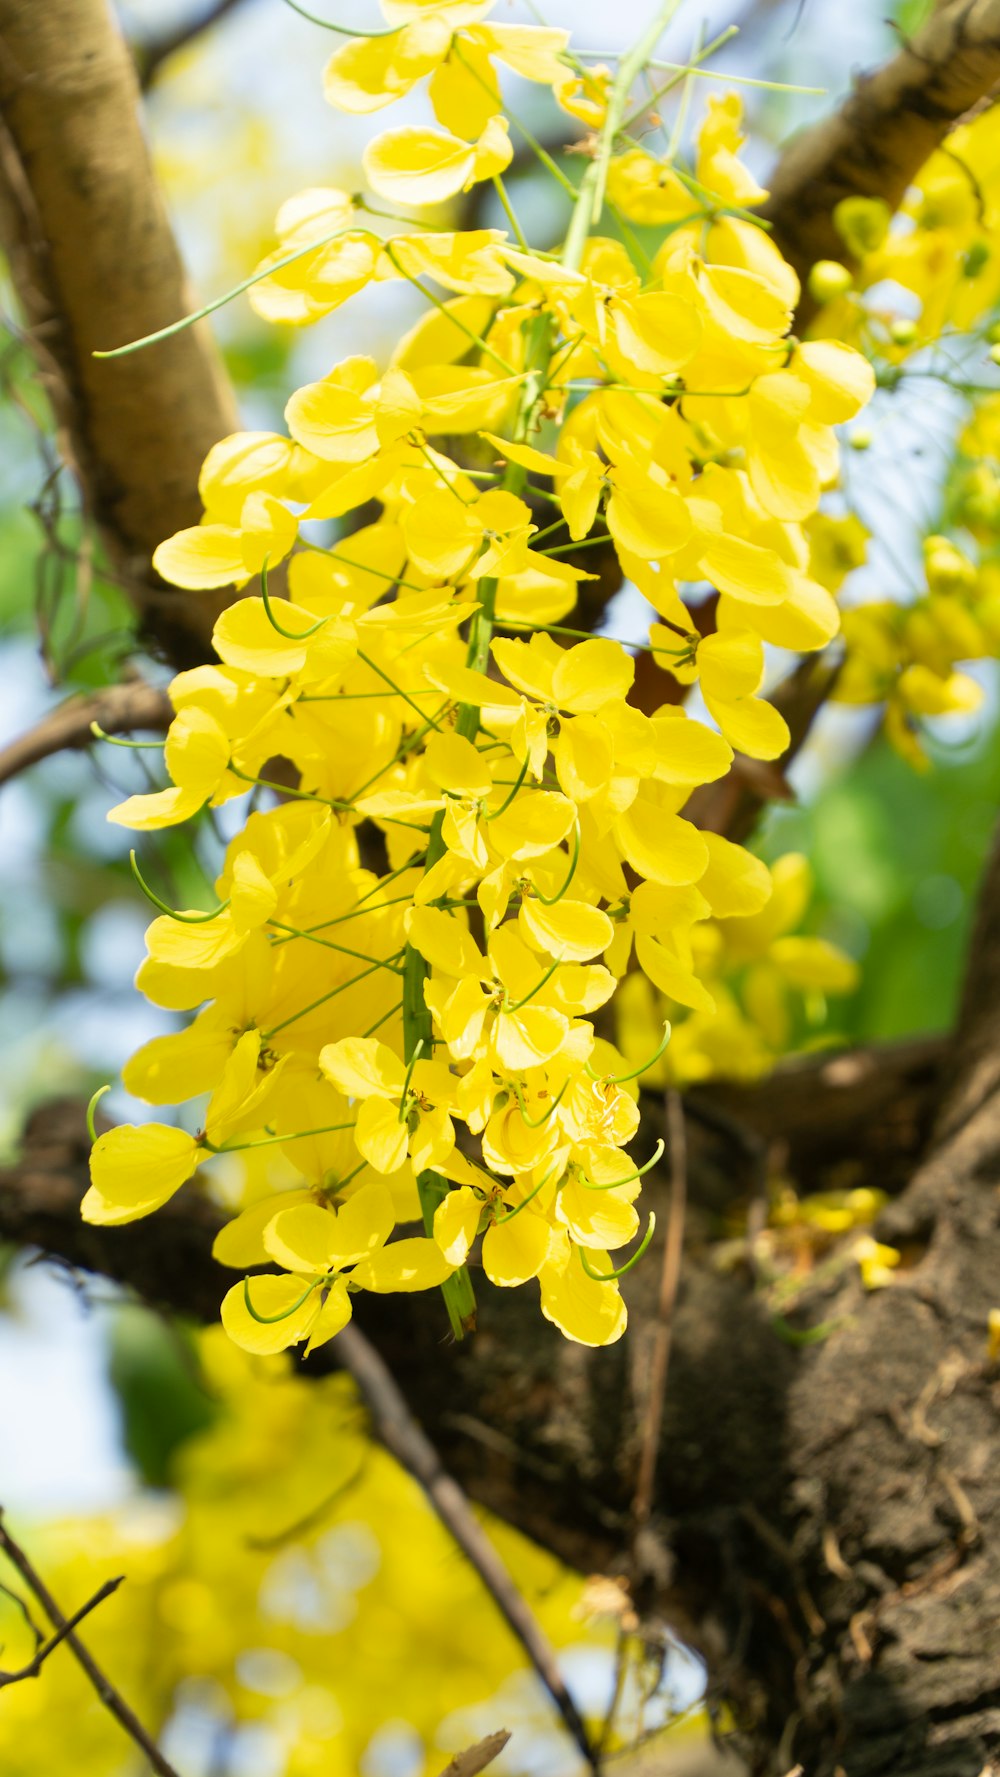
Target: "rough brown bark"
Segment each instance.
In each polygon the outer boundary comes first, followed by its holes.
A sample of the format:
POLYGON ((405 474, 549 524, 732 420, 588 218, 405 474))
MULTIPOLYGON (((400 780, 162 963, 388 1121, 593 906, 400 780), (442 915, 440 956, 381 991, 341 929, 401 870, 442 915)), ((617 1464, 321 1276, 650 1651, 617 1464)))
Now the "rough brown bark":
POLYGON ((239 425, 235 403, 210 334, 203 325, 123 361, 99 362, 91 354, 136 339, 182 316, 193 304, 142 133, 135 65, 104 0, 0 0, 0 227, 42 379, 56 414, 62 452, 78 473, 86 504, 137 607, 142 632, 177 666, 209 658, 212 625, 226 598, 168 589, 151 568, 152 551, 163 538, 201 518, 196 477, 210 445, 239 425))
MULTIPOLYGON (((832 213, 838 201, 851 196, 879 197, 894 210, 915 174, 959 118, 992 91, 1000 76, 1000 3, 996 0, 956 0, 938 7, 922 29, 889 62, 871 74, 858 76, 853 92, 834 113, 803 134, 784 151, 770 180, 770 198, 762 213, 773 223, 774 237, 803 280, 818 259, 849 260, 845 246, 833 223, 832 213)), ((808 318, 812 306, 807 296, 799 312, 800 325, 808 318)))

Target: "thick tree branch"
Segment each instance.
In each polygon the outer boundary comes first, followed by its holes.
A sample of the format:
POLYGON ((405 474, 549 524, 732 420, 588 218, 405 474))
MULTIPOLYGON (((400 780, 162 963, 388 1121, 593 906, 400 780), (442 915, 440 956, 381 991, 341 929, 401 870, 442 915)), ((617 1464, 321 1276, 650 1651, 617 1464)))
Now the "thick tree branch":
POLYGON ((139 730, 161 731, 167 728, 174 714, 166 691, 137 680, 116 685, 90 695, 73 697, 50 712, 33 728, 0 750, 0 786, 42 760, 63 750, 84 748, 95 743, 91 725, 96 724, 107 734, 116 735, 139 730))
MULTIPOLYGON (((938 7, 922 29, 889 62, 872 74, 859 76, 851 94, 835 113, 804 133, 784 151, 770 180, 771 197, 763 213, 773 224, 775 240, 804 281, 813 264, 822 259, 847 260, 847 250, 831 219, 835 205, 844 198, 857 195, 881 198, 894 210, 915 174, 961 116, 990 93, 1000 78, 1000 0, 956 0, 938 7)), ((808 297, 800 309, 800 324, 809 317, 808 297)))
MULTIPOLYGON (((945 1045, 941 1038, 922 1041, 811 1057, 781 1067, 769 1078, 747 1088, 720 1082, 691 1093, 685 1100, 692 1212, 711 1221, 752 1195, 758 1179, 761 1155, 777 1144, 784 1169, 810 1189, 858 1183, 865 1170, 875 1171, 889 1190, 908 1179, 930 1128, 945 1045)), ((82 1222, 78 1208, 87 1183, 88 1136, 83 1102, 67 1099, 42 1103, 27 1120, 21 1157, 0 1169, 0 1242, 39 1249, 75 1267, 121 1282, 152 1304, 201 1321, 213 1321, 231 1277, 211 1259, 211 1244, 225 1217, 195 1187, 187 1186, 153 1217, 114 1229, 82 1222)))
POLYGON ((212 624, 226 598, 170 590, 153 573, 150 556, 160 540, 201 517, 196 479, 210 445, 239 425, 235 404, 210 334, 204 326, 187 330, 156 348, 121 361, 97 362, 91 353, 136 339, 180 317, 193 306, 143 134, 136 77, 130 54, 103 0, 0 0, 0 227, 42 379, 57 417, 62 453, 78 473, 87 506, 136 605, 144 635, 178 666, 209 658, 212 624))

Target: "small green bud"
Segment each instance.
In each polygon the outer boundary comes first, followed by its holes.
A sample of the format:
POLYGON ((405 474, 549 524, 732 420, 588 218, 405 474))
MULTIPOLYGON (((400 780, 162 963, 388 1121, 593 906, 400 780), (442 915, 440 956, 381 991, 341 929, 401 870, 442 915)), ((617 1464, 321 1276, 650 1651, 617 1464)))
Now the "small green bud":
POLYGON ((979 276, 991 258, 991 250, 986 241, 980 239, 973 244, 965 255, 962 267, 962 274, 964 278, 971 280, 979 276))
POLYGON ((853 286, 853 278, 847 267, 837 261, 829 260, 819 260, 813 266, 808 277, 808 291, 815 301, 825 304, 847 294, 853 286))
POLYGON ((988 355, 991 361, 995 364, 1000 365, 1000 342, 992 345, 988 355))
POLYGON ((912 318, 898 317, 892 323, 890 329, 890 335, 894 344, 903 347, 911 345, 917 337, 918 330, 916 322, 912 318))
POLYGON ((867 451, 872 446, 873 438, 871 431, 866 429, 857 429, 849 435, 849 443, 852 449, 859 452, 867 451))

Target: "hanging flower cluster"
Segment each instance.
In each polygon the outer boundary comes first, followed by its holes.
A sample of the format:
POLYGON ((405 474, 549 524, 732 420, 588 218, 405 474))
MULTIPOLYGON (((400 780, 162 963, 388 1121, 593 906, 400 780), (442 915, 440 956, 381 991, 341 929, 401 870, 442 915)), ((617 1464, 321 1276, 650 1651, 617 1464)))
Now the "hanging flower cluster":
POLYGON ((155 564, 169 582, 192 589, 263 584, 225 609, 213 633, 218 662, 177 676, 165 758, 171 787, 127 799, 110 819, 143 831, 174 824, 265 784, 275 758, 295 767, 278 805, 254 811, 229 846, 213 914, 168 910, 151 924, 138 985, 160 1006, 201 1010, 183 1033, 149 1042, 125 1068, 127 1089, 153 1105, 213 1092, 202 1134, 154 1123, 112 1129, 95 1142, 86 1218, 120 1223, 154 1210, 213 1155, 275 1144, 299 1170, 301 1188, 254 1204, 223 1231, 216 1256, 239 1269, 278 1268, 235 1284, 222 1310, 231 1337, 257 1353, 326 1340, 347 1322, 355 1292, 443 1288, 456 1334, 474 1315, 466 1258, 480 1236, 483 1272, 499 1287, 539 1281, 542 1313, 571 1339, 595 1346, 619 1339, 627 1319, 617 1280, 647 1244, 636 1205, 641 1180, 658 1156, 633 1156, 639 1074, 594 1027, 632 961, 672 1005, 705 1008, 711 967, 690 937, 697 922, 758 916, 772 891, 769 871, 746 851, 684 818, 691 791, 726 775, 734 752, 773 760, 790 738, 781 714, 761 696, 765 644, 819 650, 839 628, 834 597, 810 572, 806 525, 838 466, 835 426, 857 414, 874 388, 868 361, 849 345, 789 338, 798 282, 752 213, 765 194, 739 159, 741 110, 735 96, 709 100, 693 172, 629 138, 628 90, 656 43, 662 18, 614 75, 575 62, 563 31, 485 22, 489 0, 384 0, 389 31, 345 43, 326 68, 327 97, 350 112, 378 110, 426 77, 438 127, 389 130, 365 150, 367 186, 381 201, 423 208, 492 179, 511 228, 449 232, 399 221, 376 233, 368 200, 316 188, 287 203, 252 299, 270 320, 306 323, 385 279, 417 284, 432 306, 383 365, 356 355, 290 397, 287 435, 237 433, 211 450, 201 480, 204 522, 162 543, 155 564), (501 179, 512 153, 495 64, 550 86, 556 101, 595 130, 579 186, 549 163, 572 203, 562 251, 540 251, 524 239, 501 179), (592 547, 610 551, 657 613, 648 638, 663 698, 635 695, 633 656, 618 642, 567 626, 592 547), (300 524, 347 517, 374 500, 379 516, 327 548, 299 538, 300 524), (713 725, 687 714, 677 699, 696 685, 713 725), (267 577, 287 557, 288 600, 270 597, 267 577), (709 589, 715 623, 695 622, 688 601, 709 589), (649 259, 631 225, 658 227, 661 243, 649 259), (606 212, 623 239, 594 232, 606 212))
MULTIPOLYGON (((770 868, 770 895, 760 912, 713 918, 707 902, 692 897, 692 920, 683 933, 685 978, 676 973, 668 990, 641 966, 623 979, 614 999, 619 1045, 629 1064, 649 1054, 665 1016, 672 1019, 671 1042, 657 1062, 641 1074, 642 1086, 683 1088, 714 1078, 751 1082, 770 1072, 778 1059, 798 1047, 825 1023, 828 998, 852 993, 859 981, 858 964, 829 939, 800 931, 814 888, 811 866, 801 853, 788 852, 770 868)), ((681 967, 677 932, 674 938, 676 968, 681 967)))
MULTIPOLYGON (((813 331, 853 342, 871 359, 886 395, 915 386, 924 394, 934 384, 971 404, 972 413, 958 440, 959 462, 939 520, 924 540, 924 579, 903 603, 888 599, 848 601, 843 616, 844 667, 831 695, 835 701, 883 707, 886 737, 901 755, 921 770, 928 764, 922 736, 926 718, 971 714, 982 704, 982 685, 960 665, 1000 654, 1000 614, 995 543, 1000 512, 1000 397, 990 370, 1000 359, 997 316, 1000 289, 1000 111, 990 106, 954 129, 921 170, 895 218, 881 199, 856 197, 841 200, 833 219, 855 270, 828 260, 812 268, 810 291, 822 306, 813 331)), ((812 522, 813 572, 833 591, 865 557, 855 518, 832 521, 825 515, 812 522)), ((863 429, 851 441, 863 451, 872 439, 863 429)))

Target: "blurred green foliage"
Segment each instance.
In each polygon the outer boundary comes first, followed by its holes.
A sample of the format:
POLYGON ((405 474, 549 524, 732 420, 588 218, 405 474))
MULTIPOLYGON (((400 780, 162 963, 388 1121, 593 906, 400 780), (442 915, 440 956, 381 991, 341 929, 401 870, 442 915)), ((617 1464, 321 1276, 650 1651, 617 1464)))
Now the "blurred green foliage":
POLYGON ((936 747, 933 770, 916 774, 884 741, 878 740, 845 771, 833 773, 811 804, 770 810, 759 845, 768 860, 791 848, 805 851, 815 869, 816 895, 810 922, 812 928, 843 944, 861 961, 862 981, 856 997, 837 1003, 837 1027, 846 1039, 864 1042, 946 1029, 954 1018, 979 878, 1000 803, 1000 750, 996 728, 990 728, 967 748, 936 747))

